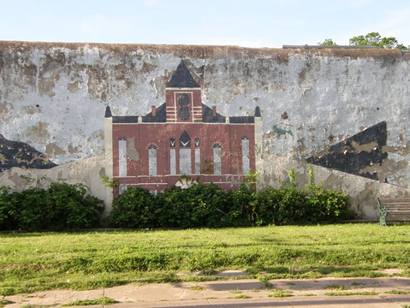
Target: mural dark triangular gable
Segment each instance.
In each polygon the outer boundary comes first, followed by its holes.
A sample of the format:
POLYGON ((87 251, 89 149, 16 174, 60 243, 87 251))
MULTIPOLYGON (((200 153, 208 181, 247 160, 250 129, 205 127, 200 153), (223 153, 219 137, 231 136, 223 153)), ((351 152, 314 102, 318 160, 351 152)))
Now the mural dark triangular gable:
POLYGON ((195 81, 187 67, 184 61, 181 61, 176 70, 171 77, 169 81, 166 86, 168 87, 187 88, 192 88, 199 87, 199 84, 195 81))
POLYGON ((386 122, 383 121, 360 132, 338 143, 331 146, 327 149, 308 158, 307 162, 324 167, 341 171, 377 180, 381 180, 376 172, 370 172, 365 168, 377 165, 381 165, 383 160, 387 158, 387 153, 383 152, 383 148, 386 144, 387 138, 387 129, 386 122))

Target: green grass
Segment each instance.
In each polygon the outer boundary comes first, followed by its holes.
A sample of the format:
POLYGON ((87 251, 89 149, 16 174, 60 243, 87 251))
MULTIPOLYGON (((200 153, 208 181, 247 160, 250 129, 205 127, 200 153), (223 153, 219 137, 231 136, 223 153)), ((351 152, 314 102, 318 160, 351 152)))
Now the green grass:
POLYGON ((334 292, 328 292, 324 294, 327 296, 370 296, 377 295, 379 294, 373 291, 336 291, 334 292))
POLYGON ((410 290, 392 290, 384 292, 385 294, 400 295, 408 295, 410 294, 410 290))
POLYGON ((293 295, 291 291, 280 289, 278 289, 273 291, 267 296, 272 297, 279 298, 288 297, 292 297, 293 295))
POLYGON ((326 276, 345 277, 374 277, 383 275, 375 271, 386 268, 403 268, 403 275, 410 275, 408 262, 410 255, 409 225, 381 227, 376 224, 345 224, 343 225, 262 227, 256 228, 203 229, 162 231, 102 231, 75 233, 0 233, 0 295, 4 295, 58 288, 87 289, 107 287, 134 282, 163 282, 198 281, 224 279, 214 274, 227 269, 245 270, 249 277, 261 278, 263 283, 276 278, 314 278, 326 276))
POLYGON ((13 304, 14 302, 8 300, 2 299, 0 299, 0 308, 4 307, 6 305, 13 304))
POLYGON ((96 299, 80 300, 74 301, 70 303, 63 305, 66 306, 79 306, 98 305, 106 305, 118 303, 118 301, 108 297, 101 297, 96 299))
POLYGON ((247 299, 251 298, 251 297, 245 294, 238 294, 232 298, 239 299, 247 299))

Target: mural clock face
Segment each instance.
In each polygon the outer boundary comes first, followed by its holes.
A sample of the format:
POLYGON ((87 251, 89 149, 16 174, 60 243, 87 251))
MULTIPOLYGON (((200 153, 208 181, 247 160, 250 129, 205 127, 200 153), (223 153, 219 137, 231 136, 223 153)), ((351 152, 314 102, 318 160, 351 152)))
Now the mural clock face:
POLYGON ((189 94, 183 93, 185 94, 179 94, 177 99, 178 107, 178 116, 180 120, 185 121, 189 120, 190 114, 189 106, 190 102, 190 98, 189 94))

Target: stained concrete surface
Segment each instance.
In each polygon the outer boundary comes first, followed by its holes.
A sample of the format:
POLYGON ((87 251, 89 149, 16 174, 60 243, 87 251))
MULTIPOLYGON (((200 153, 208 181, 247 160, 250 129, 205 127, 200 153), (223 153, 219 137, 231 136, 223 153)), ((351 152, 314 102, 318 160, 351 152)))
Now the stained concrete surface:
POLYGON ((103 289, 82 291, 68 290, 55 290, 38 292, 31 294, 8 296, 4 298, 14 303, 5 307, 19 307, 23 305, 43 305, 58 306, 72 302, 76 300, 94 299, 104 296, 109 297, 118 301, 113 307, 279 307, 283 306, 306 307, 398 307, 402 304, 410 304, 410 278, 390 277, 386 278, 330 278, 295 280, 271 280, 268 285, 257 280, 233 280, 202 282, 151 284, 131 284, 103 289), (329 296, 327 292, 374 292, 374 295, 329 296), (293 296, 284 298, 268 297, 276 290, 283 290, 288 292, 293 296), (409 294, 395 295, 385 293, 392 290, 405 292, 409 294))

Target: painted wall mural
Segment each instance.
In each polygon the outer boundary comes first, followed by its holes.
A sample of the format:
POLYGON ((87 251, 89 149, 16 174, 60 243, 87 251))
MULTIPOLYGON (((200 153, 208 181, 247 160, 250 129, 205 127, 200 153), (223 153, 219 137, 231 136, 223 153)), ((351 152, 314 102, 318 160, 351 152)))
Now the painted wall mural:
POLYGON ((107 150, 112 151, 113 163, 113 177, 119 181, 119 188, 120 192, 128 186, 136 186, 145 188, 151 191, 161 191, 170 186, 174 185, 184 176, 190 177, 194 181, 206 183, 212 182, 226 189, 238 186, 249 172, 255 169, 255 134, 263 134, 255 129, 255 121, 261 121, 260 107, 256 107, 254 116, 224 116, 217 112, 216 107, 210 107, 202 103, 202 90, 199 83, 194 78, 182 60, 166 85, 165 94, 165 103, 157 107, 152 105, 150 112, 143 116, 113 116, 108 106, 105 115, 106 121, 112 121, 112 134, 105 137, 112 139, 107 143, 112 145, 107 150))
POLYGON ((410 54, 398 50, 338 48, 300 48, 264 49, 223 46, 205 46, 69 43, 4 42, 0 43, 0 135, 0 176, 0 185, 21 190, 42 181, 25 181, 24 178, 46 178, 50 181, 64 180, 85 183, 93 194, 103 199, 110 206, 113 195, 101 182, 102 177, 118 179, 123 190, 128 184, 158 191, 177 183, 185 176, 203 182, 213 181, 225 188, 237 186, 247 173, 256 170, 259 187, 270 185, 277 186, 286 181, 290 169, 296 170, 300 185, 306 184, 307 162, 312 165, 318 183, 348 191, 364 218, 377 215, 375 197, 410 195, 410 124, 410 54))
POLYGON ((0 172, 1 172, 14 167, 26 168, 43 169, 48 169, 56 166, 56 164, 49 160, 46 155, 38 151, 29 145, 23 142, 7 140, 4 136, 0 134, 0 172))

